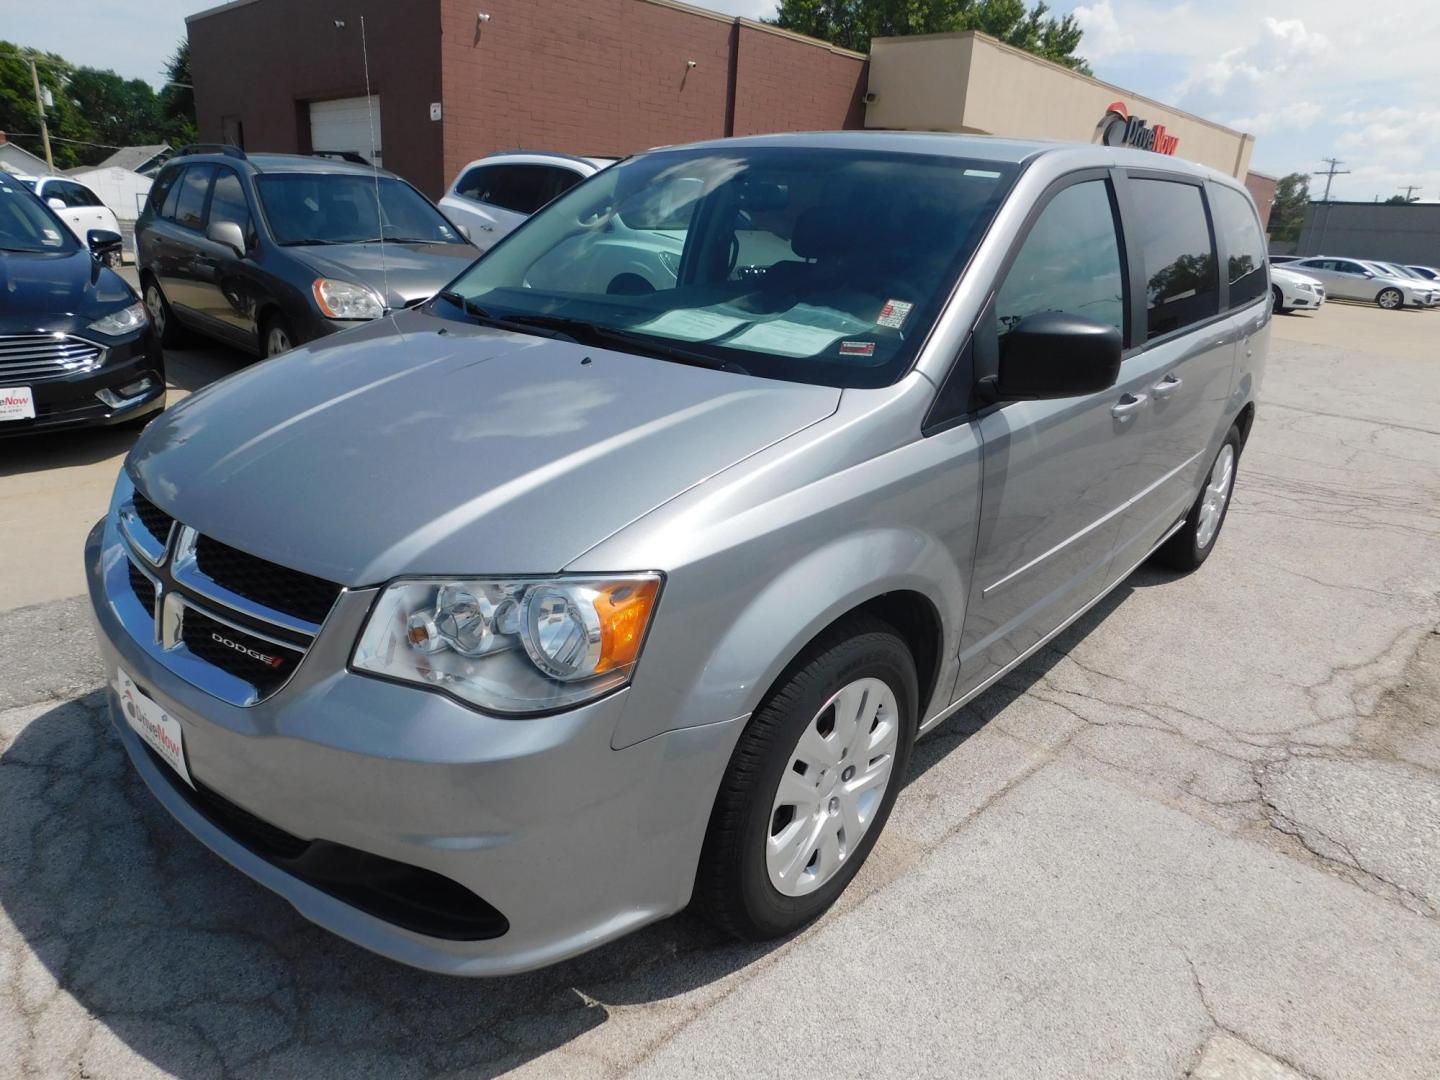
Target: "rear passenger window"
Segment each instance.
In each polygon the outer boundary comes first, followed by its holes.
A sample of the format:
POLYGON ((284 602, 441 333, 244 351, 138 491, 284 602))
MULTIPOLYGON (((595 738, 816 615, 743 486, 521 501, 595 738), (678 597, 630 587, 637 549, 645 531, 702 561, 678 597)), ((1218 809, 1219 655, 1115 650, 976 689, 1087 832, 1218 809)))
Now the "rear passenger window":
POLYGON ((215 171, 213 166, 192 166, 186 170, 178 186, 178 199, 174 215, 176 223, 188 228, 199 229, 202 223, 206 198, 208 194, 211 180, 215 171))
POLYGON ((1211 189, 1214 194, 1212 204, 1217 234, 1223 237, 1228 266, 1229 304, 1231 308, 1244 306, 1266 295, 1265 265, 1266 255, 1265 242, 1249 199, 1236 190, 1218 186, 1211 189))
POLYGON ((1190 184, 1163 180, 1135 179, 1130 184, 1147 288, 1148 334, 1154 339, 1218 314, 1218 277, 1214 252, 1200 187, 1190 184))
POLYGON ((1047 312, 1062 312, 1084 316, 1124 331, 1125 291, 1115 217, 1107 183, 1102 180, 1080 182, 1064 189, 1050 201, 1032 227, 997 294, 997 320, 1002 337, 1027 316, 1047 312))

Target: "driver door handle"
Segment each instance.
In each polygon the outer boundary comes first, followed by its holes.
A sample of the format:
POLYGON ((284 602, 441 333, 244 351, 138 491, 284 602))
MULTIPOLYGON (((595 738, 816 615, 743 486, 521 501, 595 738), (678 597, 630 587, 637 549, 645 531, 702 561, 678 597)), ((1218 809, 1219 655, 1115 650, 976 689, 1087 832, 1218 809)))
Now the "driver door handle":
POLYGON ((1152 387, 1152 392, 1157 400, 1162 400, 1167 398, 1175 392, 1182 384, 1183 380, 1171 374, 1167 374, 1163 379, 1152 387))
POLYGON ((1146 394, 1134 394, 1126 393, 1111 409, 1112 416, 1118 419, 1126 419, 1143 405, 1147 398, 1146 394))

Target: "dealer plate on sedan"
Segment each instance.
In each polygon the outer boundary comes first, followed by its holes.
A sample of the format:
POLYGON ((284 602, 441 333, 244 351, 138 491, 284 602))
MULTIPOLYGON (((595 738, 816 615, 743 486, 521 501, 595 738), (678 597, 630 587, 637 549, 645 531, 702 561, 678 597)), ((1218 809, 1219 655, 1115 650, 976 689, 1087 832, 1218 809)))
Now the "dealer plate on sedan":
POLYGON ((32 419, 36 416, 33 393, 30 387, 14 387, 10 388, 0 388, 0 422, 15 420, 32 419))
POLYGON ((123 670, 118 669, 115 685, 121 708, 131 728, 172 768, 192 787, 194 786, 187 769, 180 722, 144 693, 123 670))

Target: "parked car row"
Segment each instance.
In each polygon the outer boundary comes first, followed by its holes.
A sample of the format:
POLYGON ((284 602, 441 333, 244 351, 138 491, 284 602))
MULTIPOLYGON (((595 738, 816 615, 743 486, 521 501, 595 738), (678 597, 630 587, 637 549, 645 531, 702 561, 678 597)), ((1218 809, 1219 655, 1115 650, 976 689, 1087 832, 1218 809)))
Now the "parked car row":
POLYGON ((1331 297, 1371 302, 1386 310, 1398 310, 1406 307, 1433 308, 1440 306, 1440 272, 1428 267, 1415 267, 1379 261, 1320 255, 1316 256, 1270 256, 1273 274, 1281 271, 1303 275, 1320 283, 1331 297))

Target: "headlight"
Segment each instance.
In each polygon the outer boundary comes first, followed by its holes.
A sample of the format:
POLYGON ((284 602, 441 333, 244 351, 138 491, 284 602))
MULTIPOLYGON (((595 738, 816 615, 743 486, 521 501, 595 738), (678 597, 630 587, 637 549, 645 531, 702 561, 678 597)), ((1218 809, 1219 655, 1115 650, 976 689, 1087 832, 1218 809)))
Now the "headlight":
POLYGON ((357 670, 441 690, 487 711, 511 714, 535 713, 570 707, 625 685, 630 680, 655 607, 661 581, 656 573, 618 576, 570 576, 547 580, 432 580, 394 583, 383 592, 371 614, 352 658, 357 670))
POLYGON ((365 286, 341 280, 318 278, 312 283, 312 292, 322 314, 329 318, 336 319, 358 320, 380 318, 384 313, 384 303, 375 291, 365 286))
POLYGON ((111 313, 89 324, 89 329, 111 336, 119 336, 141 328, 147 324, 149 319, 145 306, 142 302, 137 302, 129 306, 111 313))
POLYGON ((1295 291, 1309 293, 1315 291, 1312 285, 1306 282, 1298 282, 1294 284, 1295 291))

